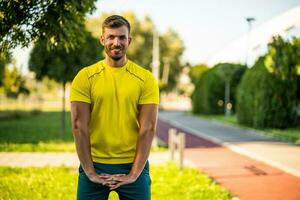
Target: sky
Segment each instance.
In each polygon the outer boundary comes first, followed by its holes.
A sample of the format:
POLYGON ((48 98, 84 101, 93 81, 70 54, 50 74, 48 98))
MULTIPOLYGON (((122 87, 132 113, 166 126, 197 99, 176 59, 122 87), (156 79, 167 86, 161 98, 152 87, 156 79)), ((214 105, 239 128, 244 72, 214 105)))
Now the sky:
MULTIPOLYGON (((184 43, 185 49, 183 57, 183 62, 189 62, 193 64, 204 63, 211 55, 220 50, 234 40, 247 33, 248 29, 248 25, 245 19, 247 17, 254 17, 253 28, 258 26, 278 15, 282 14, 287 11, 295 7, 300 5, 300 0, 263 0, 259 1, 243 0, 187 0, 183 1, 177 0, 142 0, 99 0, 96 4, 96 9, 91 16, 98 16, 105 12, 112 12, 117 14, 123 11, 134 11, 141 20, 146 14, 153 20, 159 32, 163 32, 169 28, 171 28, 178 32, 184 43)), ((26 68, 28 57, 23 50, 19 50, 14 53, 19 58, 17 64, 26 68)))
POLYGON ((294 7, 300 5, 300 0, 263 0, 259 1, 243 0, 185 0, 186 1, 178 0, 167 1, 159 0, 102 0, 97 2, 97 9, 92 16, 96 16, 104 12, 113 12, 117 13, 128 10, 132 10, 141 18, 148 14, 152 18, 159 31, 163 32, 169 27, 175 29, 179 34, 183 40, 185 45, 185 52, 183 59, 194 64, 204 62, 211 55, 242 35, 247 33, 248 29, 248 25, 245 19, 247 17, 254 17, 255 21, 253 24, 253 28, 294 7))

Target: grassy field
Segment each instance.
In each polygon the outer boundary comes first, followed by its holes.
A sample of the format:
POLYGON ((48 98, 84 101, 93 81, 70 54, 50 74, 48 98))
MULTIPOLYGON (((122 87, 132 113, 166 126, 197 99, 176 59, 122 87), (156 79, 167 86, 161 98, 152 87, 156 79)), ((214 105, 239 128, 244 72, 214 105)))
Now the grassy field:
POLYGON ((75 147, 73 143, 73 138, 71 130, 70 114, 68 111, 66 114, 67 118, 66 123, 66 134, 62 136, 60 132, 61 120, 61 112, 11 112, 5 112, 1 111, 0 120, 0 151, 75 151, 75 147))
MULTIPOLYGON (((300 127, 292 127, 294 128, 283 129, 285 130, 267 128, 263 129, 259 129, 262 133, 273 136, 274 137, 281 140, 294 143, 298 145, 300 145, 300 127)), ((227 117, 223 115, 198 115, 199 117, 213 121, 218 122, 224 123, 225 124, 229 124, 237 126, 248 129, 254 129, 251 127, 249 127, 238 124, 237 119, 238 118, 234 115, 227 117)))
MULTIPOLYGON (((39 200, 44 199, 51 200, 61 199, 68 200, 75 199, 77 183, 77 169, 74 169, 62 167, 28 168, 16 168, 0 167, 0 200, 4 200, 8 199, 15 200, 21 199, 26 200, 39 200)), ((166 199, 171 200, 205 200, 209 199, 220 200, 227 200, 231 199, 231 194, 223 188, 213 182, 209 177, 195 169, 187 168, 180 172, 178 168, 174 163, 167 163, 159 166, 151 166, 150 170, 152 181, 152 200, 162 200, 166 199)), ((119 199, 116 193, 111 193, 110 200, 115 200, 119 199)))

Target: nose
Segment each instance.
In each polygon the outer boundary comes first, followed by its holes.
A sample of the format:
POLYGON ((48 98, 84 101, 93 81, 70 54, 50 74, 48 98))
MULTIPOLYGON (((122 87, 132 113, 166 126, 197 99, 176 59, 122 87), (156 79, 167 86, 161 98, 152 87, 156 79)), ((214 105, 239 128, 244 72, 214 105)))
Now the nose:
POLYGON ((113 42, 114 46, 120 46, 120 39, 117 37, 115 37, 113 42))

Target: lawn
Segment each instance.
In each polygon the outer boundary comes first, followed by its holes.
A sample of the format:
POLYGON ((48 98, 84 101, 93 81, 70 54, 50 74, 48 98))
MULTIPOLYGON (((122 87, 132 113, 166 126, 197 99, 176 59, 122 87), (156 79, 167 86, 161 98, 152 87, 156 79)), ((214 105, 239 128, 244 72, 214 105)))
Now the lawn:
MULTIPOLYGON (((50 200, 62 199, 66 200, 75 198, 77 183, 77 170, 69 168, 63 167, 26 168, 18 168, 0 167, 0 195, 0 200, 9 199, 13 200, 21 199, 26 200, 33 199, 37 200, 44 199, 50 200)), ((165 163, 167 164, 151 166, 150 171, 152 179, 152 199, 155 200, 195 200, 205 200, 209 199, 220 200, 227 200, 231 199, 231 194, 226 190, 213 182, 213 180, 206 175, 199 172, 198 170, 190 168, 186 168, 181 172, 174 163, 165 163)), ((110 200, 117 200, 118 198, 116 193, 111 193, 110 200)))
POLYGON ((0 120, 0 151, 75 151, 75 147, 73 143, 73 138, 71 130, 70 114, 68 111, 66 114, 66 134, 62 136, 60 132, 61 122, 61 112, 27 112, 23 111, 15 112, 1 111, 0 120))
MULTIPOLYGON (((261 129, 256 129, 264 134, 273 136, 275 138, 285 141, 294 143, 298 145, 300 145, 300 126, 297 127, 289 128, 283 130, 279 129, 273 129, 269 128, 261 129)), ((238 124, 236 115, 229 116, 219 115, 196 115, 202 118, 221 123, 233 125, 241 127, 241 128, 254 129, 253 127, 243 126, 245 125, 238 124)))

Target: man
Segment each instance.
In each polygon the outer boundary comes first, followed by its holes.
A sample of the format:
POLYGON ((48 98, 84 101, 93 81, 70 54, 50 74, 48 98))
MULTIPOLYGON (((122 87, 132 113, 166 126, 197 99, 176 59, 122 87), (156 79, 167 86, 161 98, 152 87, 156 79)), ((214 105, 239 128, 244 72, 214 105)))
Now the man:
POLYGON ((78 184, 77 199, 108 199, 109 192, 113 190, 117 192, 121 200, 149 200, 151 180, 149 174, 149 167, 148 158, 152 142, 156 129, 159 99, 159 92, 157 84, 152 74, 148 71, 127 59, 126 54, 127 49, 131 42, 130 31, 130 25, 126 19, 116 14, 105 19, 102 28, 102 35, 99 42, 105 47, 105 59, 83 69, 77 74, 72 83, 70 100, 71 104, 72 127, 78 156, 80 161, 78 184))

